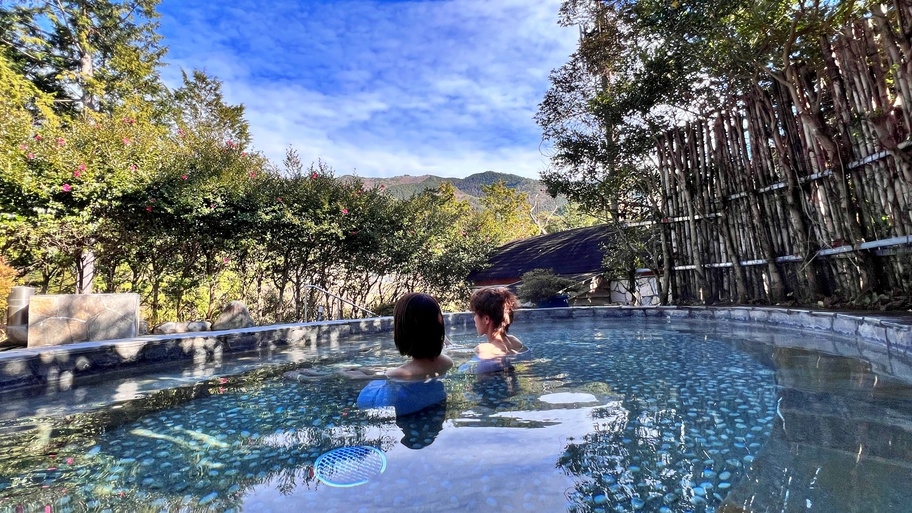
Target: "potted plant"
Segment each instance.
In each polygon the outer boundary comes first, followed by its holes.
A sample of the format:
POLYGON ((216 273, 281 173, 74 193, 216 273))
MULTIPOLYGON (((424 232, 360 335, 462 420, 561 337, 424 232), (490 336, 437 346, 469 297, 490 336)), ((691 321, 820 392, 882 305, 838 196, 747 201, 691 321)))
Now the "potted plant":
POLYGON ((535 269, 522 275, 522 281, 517 291, 518 295, 522 300, 532 302, 539 308, 569 306, 568 300, 569 296, 565 290, 577 283, 573 280, 555 275, 551 269, 535 269))

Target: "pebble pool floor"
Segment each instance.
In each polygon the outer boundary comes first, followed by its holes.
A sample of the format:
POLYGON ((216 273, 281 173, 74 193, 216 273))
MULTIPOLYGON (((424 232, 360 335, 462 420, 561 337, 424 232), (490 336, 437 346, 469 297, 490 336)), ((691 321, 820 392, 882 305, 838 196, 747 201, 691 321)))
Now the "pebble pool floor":
MULTIPOLYGON (((522 511, 707 513, 719 511, 729 492, 746 482, 752 465, 780 418, 777 408, 781 393, 774 369, 726 339, 726 330, 706 330, 696 324, 628 319, 583 319, 569 327, 548 323, 514 326, 513 332, 533 349, 533 358, 506 371, 482 375, 451 373, 444 380, 447 402, 399 419, 390 408, 361 410, 354 403, 366 382, 334 376, 298 381, 285 380, 280 373, 223 376, 192 387, 159 392, 100 410, 35 421, 38 429, 4 431, 0 446, 0 512, 133 511, 339 511, 522 511), (387 469, 363 485, 351 488, 332 488, 314 478, 313 464, 320 455, 339 446, 373 445, 386 453, 387 469)), ((324 371, 354 365, 395 365, 403 361, 391 347, 389 334, 380 334, 376 349, 362 352, 356 361, 319 364, 324 371)), ((455 347, 448 350, 458 365, 468 359, 478 339, 468 332, 450 332, 455 347)), ((781 511, 826 511, 809 499, 797 509, 782 506, 781 511)))

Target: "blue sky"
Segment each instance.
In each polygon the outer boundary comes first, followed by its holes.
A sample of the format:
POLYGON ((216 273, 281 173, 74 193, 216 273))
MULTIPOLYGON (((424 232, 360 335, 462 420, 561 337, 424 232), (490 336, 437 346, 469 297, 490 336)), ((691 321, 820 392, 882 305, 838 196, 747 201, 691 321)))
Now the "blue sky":
POLYGON ((541 149, 541 131, 532 119, 548 86, 548 72, 566 62, 575 47, 577 31, 556 25, 560 0, 438 0, 420 1, 344 0, 259 1, 163 0, 160 5, 162 43, 169 48, 163 77, 172 87, 179 84, 180 69, 202 69, 221 80, 227 102, 245 106, 255 148, 279 165, 288 146, 294 147, 305 162, 324 160, 340 175, 353 173, 365 177, 432 174, 457 178, 488 170, 537 178, 548 162, 541 149))

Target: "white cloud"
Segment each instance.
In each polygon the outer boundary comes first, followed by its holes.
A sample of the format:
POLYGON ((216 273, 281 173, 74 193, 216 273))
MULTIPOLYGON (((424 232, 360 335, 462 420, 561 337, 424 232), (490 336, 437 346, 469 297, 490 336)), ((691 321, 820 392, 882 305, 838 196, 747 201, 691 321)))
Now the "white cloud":
POLYGON ((174 65, 165 75, 174 84, 178 68, 201 68, 223 81, 226 101, 244 104, 256 147, 278 164, 290 144, 307 160, 324 159, 340 174, 355 172, 362 176, 389 176, 408 173, 461 176, 492 169, 536 178, 547 162, 539 151, 540 131, 532 119, 548 85, 548 72, 566 61, 575 44, 575 31, 556 26, 558 0, 452 0, 393 2, 346 0, 257 2, 252 0, 235 1, 230 8, 203 0, 164 0, 161 5, 163 42, 171 49, 166 59, 174 65))

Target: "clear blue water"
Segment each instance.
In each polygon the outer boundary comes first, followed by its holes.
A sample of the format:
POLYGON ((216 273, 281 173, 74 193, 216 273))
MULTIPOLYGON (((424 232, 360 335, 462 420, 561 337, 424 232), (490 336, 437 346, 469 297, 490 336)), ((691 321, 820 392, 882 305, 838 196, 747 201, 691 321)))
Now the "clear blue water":
MULTIPOLYGON (((505 371, 482 375, 452 373, 443 380, 447 401, 398 419, 393 408, 357 408, 357 397, 369 381, 344 378, 332 372, 355 365, 388 366, 402 362, 385 334, 377 337, 374 350, 361 351, 351 360, 289 363, 153 393, 97 410, 0 424, 0 511, 448 511, 687 512, 758 511, 873 512, 902 511, 910 503, 912 399, 909 386, 864 362, 784 345, 832 344, 832 335, 647 320, 583 320, 567 324, 516 325, 512 331, 533 349, 533 358, 505 371), (387 468, 358 487, 336 488, 317 480, 313 466, 319 455, 342 446, 372 446, 384 451, 387 468), (292 369, 307 371, 308 378, 290 381, 282 374, 292 369)), ((456 346, 449 350, 457 364, 469 359, 476 338, 468 332, 449 333, 456 346)))

